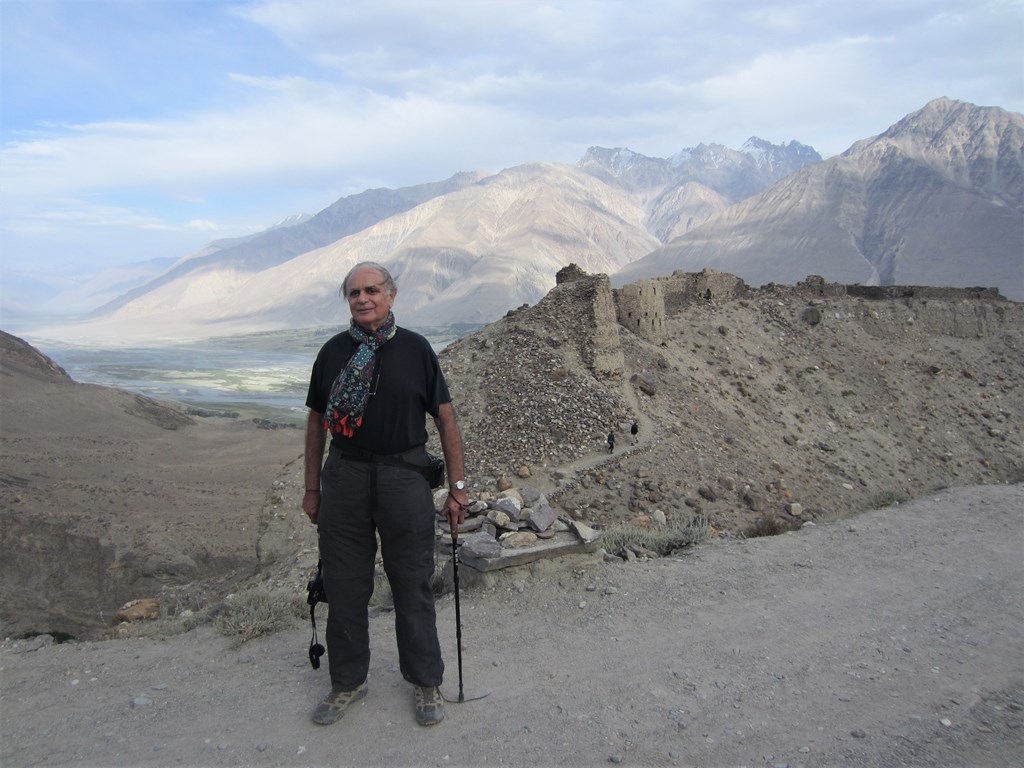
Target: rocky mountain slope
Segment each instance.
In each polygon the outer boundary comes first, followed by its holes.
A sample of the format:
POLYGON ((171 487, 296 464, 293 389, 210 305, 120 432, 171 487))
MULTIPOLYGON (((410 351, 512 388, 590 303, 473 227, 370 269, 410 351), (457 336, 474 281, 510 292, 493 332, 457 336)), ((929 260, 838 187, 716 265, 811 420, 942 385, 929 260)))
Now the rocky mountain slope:
POLYGON ((338 293, 338 282, 355 262, 370 260, 386 263, 396 276, 400 290, 408 286, 408 298, 403 302, 402 321, 411 325, 442 325, 458 322, 486 322, 512 306, 533 302, 549 288, 552 277, 570 256, 594 271, 612 272, 649 251, 659 243, 644 230, 644 210, 626 194, 570 167, 539 164, 507 170, 470 187, 432 200, 340 240, 251 275, 220 269, 174 281, 129 302, 106 321, 111 327, 158 328, 204 333, 336 324, 343 310, 338 293))
POLYGON ((998 286, 1009 298, 1024 300, 1024 116, 992 108, 938 98, 877 136, 857 143, 839 157, 803 168, 766 191, 743 202, 622 269, 613 277, 617 286, 645 277, 708 267, 730 272, 755 285, 796 282, 813 273, 832 280, 870 285, 912 284, 958 286, 998 286))
POLYGON ((399 190, 374 190, 340 200, 308 222, 205 250, 182 261, 164 275, 102 307, 88 322, 34 335, 102 339, 186 337, 334 324, 338 319, 337 283, 353 263, 368 259, 385 263, 416 300, 405 307, 403 322, 419 326, 490 322, 512 307, 536 302, 552 287, 556 270, 574 262, 591 271, 613 273, 752 192, 762 190, 794 169, 821 159, 813 149, 793 142, 781 147, 753 138, 739 152, 715 145, 683 150, 671 159, 647 158, 625 149, 591 149, 577 166, 532 162, 494 174, 461 174, 443 183, 399 190))
MULTIPOLYGON (((447 347, 440 353, 465 437, 467 470, 473 496, 486 497, 509 485, 539 489, 564 514, 605 528, 663 516, 672 523, 704 517, 721 536, 743 537, 765 525, 783 530, 809 520, 832 520, 951 486, 1024 481, 1024 306, 987 291, 849 286, 813 278, 796 285, 753 289, 734 276, 710 271, 645 281, 614 291, 608 278, 569 267, 559 273, 559 283, 537 306, 522 308, 447 347), (657 321, 640 334, 632 330, 637 313, 657 321), (607 454, 607 432, 618 435, 614 453, 607 454), (635 444, 628 432, 634 418, 640 430, 635 444)), ((299 466, 279 478, 297 504, 303 488, 299 466)), ((278 533, 282 542, 296 533, 286 526, 278 533)))
POLYGON ((737 151, 718 144, 704 145, 685 149, 666 159, 648 157, 624 148, 611 149, 591 147, 578 164, 580 168, 610 185, 626 189, 643 201, 648 213, 646 229, 663 243, 683 234, 733 204, 756 194, 803 167, 821 161, 821 156, 812 148, 794 141, 784 145, 775 145, 753 136, 737 151))
POLYGON ((244 284, 247 277, 285 262, 298 255, 331 243, 436 197, 471 185, 483 177, 483 173, 458 173, 447 180, 397 189, 374 189, 340 199, 317 214, 287 226, 277 226, 256 235, 213 242, 203 249, 180 260, 160 276, 119 296, 95 310, 94 315, 101 317, 129 304, 139 298, 181 282, 216 280, 234 287, 244 284))
POLYGON ((952 485, 1024 480, 1024 306, 979 293, 918 289, 873 292, 814 279, 797 285, 752 289, 733 276, 709 272, 634 284, 633 292, 664 296, 658 332, 639 335, 626 328, 634 308, 624 290, 612 292, 607 278, 565 272, 561 283, 537 306, 521 310, 447 347, 441 355, 467 437, 467 468, 476 488, 491 490, 504 479, 551 489, 553 499, 572 515, 608 526, 660 508, 669 518, 703 513, 717 529, 740 536, 765 513, 785 519, 834 518, 952 485), (602 456, 609 429, 619 435, 615 454, 602 456), (639 421, 641 444, 633 447, 628 431, 633 418, 639 421))
POLYGON ((69 328, 34 329, 34 335, 83 340, 194 337, 333 324, 339 320, 337 282, 355 261, 370 259, 387 264, 413 299, 404 309, 403 322, 423 326, 490 322, 511 308, 537 302, 553 285, 555 272, 570 263, 612 275, 616 286, 654 275, 714 268, 738 275, 752 285, 796 282, 813 273, 844 283, 999 287, 1009 297, 1024 300, 1024 116, 939 98, 877 136, 860 141, 842 155, 823 162, 814 150, 796 142, 778 146, 753 138, 737 152, 714 144, 684 150, 669 159, 649 158, 623 148, 591 148, 576 166, 530 162, 491 176, 462 174, 445 182, 402 190, 374 190, 339 201, 310 221, 187 258, 157 280, 118 299, 90 322, 69 328))

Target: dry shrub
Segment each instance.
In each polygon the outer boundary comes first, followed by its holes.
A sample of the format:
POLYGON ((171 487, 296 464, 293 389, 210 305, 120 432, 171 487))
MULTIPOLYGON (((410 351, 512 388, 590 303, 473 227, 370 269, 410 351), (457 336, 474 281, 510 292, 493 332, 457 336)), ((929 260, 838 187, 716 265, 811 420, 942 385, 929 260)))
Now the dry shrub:
POLYGON ((632 525, 617 526, 606 531, 602 538, 603 547, 608 552, 615 553, 628 549, 652 552, 664 556, 684 548, 702 543, 708 539, 708 520, 701 515, 688 520, 674 520, 661 527, 640 528, 632 525))
POLYGON ((867 505, 867 509, 880 509, 907 502, 911 497, 904 489, 900 488, 894 489, 885 489, 877 491, 869 498, 867 505))
POLYGON ((220 633, 234 639, 236 645, 240 645, 249 640, 293 626, 299 618, 308 617, 308 609, 303 596, 284 588, 269 589, 263 586, 256 586, 238 593, 225 602, 224 609, 216 617, 215 626, 220 633))
POLYGON ((153 620, 141 620, 129 622, 121 622, 115 625, 100 636, 105 639, 144 638, 162 638, 183 634, 210 622, 212 618, 209 610, 182 609, 175 613, 166 613, 166 607, 162 606, 160 618, 153 620))
POLYGON ((368 605, 372 608, 383 608, 392 607, 394 601, 389 582, 386 576, 382 574, 376 574, 374 578, 374 588, 368 605))
POLYGON ((771 513, 764 513, 746 528, 742 534, 744 538, 752 538, 777 535, 795 530, 800 527, 801 522, 796 520, 788 520, 771 513))

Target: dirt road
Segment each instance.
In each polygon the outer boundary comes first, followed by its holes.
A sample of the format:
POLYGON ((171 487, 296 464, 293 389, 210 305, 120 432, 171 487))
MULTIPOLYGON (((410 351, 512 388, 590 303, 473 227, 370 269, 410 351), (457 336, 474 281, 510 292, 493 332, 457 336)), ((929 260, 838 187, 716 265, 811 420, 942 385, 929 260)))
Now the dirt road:
MULTIPOLYGON (((465 697, 489 694, 481 700, 449 705, 446 722, 429 730, 413 722, 410 687, 400 679, 390 614, 373 617, 370 695, 333 727, 314 726, 308 716, 329 685, 326 670, 312 671, 305 657, 309 631, 303 626, 235 648, 208 628, 163 640, 132 640, 33 647, 39 641, 6 641, 0 651, 3 687, 2 765, 151 766, 536 766, 540 765, 747 766, 1007 766, 1020 764, 1024 745, 1024 486, 988 486, 949 490, 936 496, 771 538, 712 542, 676 557, 625 564, 578 558, 517 571, 495 586, 467 591, 461 600, 465 697)), ((453 599, 447 595, 439 605, 439 626, 448 664, 444 691, 453 698, 458 692, 453 599)))

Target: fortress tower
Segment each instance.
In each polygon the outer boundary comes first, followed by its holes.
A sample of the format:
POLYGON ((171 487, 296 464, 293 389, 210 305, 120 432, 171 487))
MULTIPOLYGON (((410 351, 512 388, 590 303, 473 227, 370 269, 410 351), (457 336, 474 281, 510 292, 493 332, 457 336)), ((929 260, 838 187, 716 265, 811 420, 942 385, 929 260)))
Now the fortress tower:
POLYGON ((665 314, 665 305, 663 287, 658 280, 647 280, 628 284, 615 291, 616 306, 618 323, 645 340, 656 343, 663 339, 663 326, 665 314))

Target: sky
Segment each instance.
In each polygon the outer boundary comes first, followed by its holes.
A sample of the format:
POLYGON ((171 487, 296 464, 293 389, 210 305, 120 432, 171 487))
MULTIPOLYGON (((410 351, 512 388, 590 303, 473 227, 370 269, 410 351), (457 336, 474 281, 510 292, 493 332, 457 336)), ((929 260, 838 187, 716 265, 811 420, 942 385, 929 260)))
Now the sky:
POLYGON ((462 170, 496 171, 530 161, 577 162, 589 146, 620 147, 661 158, 705 142, 738 148, 752 135, 780 144, 796 139, 831 157, 941 96, 1024 113, 1024 0, 249 0, 0 0, 0 314, 48 307, 99 270, 150 260, 183 257, 213 240, 255 233, 294 214, 318 212, 339 198, 375 187, 394 188, 444 179, 462 170))

